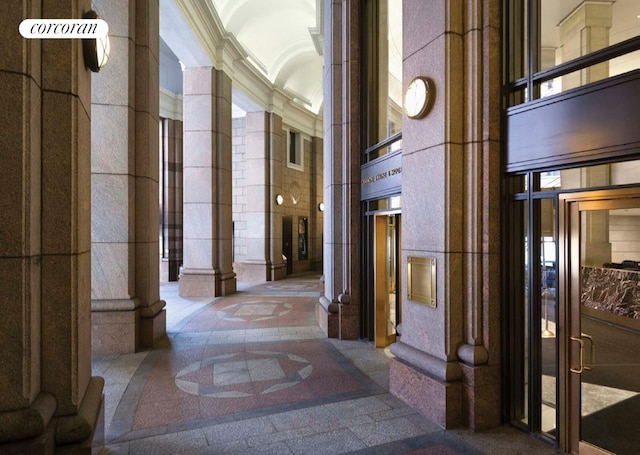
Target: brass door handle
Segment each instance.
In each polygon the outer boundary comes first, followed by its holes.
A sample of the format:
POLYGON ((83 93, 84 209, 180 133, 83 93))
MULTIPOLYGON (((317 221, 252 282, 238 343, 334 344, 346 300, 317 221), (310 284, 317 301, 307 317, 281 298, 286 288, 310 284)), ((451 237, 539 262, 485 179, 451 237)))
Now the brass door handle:
POLYGON ((582 338, 583 337, 578 337, 572 336, 571 335, 570 340, 579 343, 580 347, 579 364, 579 368, 576 368, 570 367, 570 371, 573 373, 580 374, 585 370, 584 365, 584 342, 582 338))
POLYGON ((590 363, 587 367, 586 364, 584 368, 586 370, 592 370, 595 363, 595 345, 593 339, 594 338, 589 335, 584 333, 581 333, 581 338, 586 339, 589 341, 590 345, 590 363))

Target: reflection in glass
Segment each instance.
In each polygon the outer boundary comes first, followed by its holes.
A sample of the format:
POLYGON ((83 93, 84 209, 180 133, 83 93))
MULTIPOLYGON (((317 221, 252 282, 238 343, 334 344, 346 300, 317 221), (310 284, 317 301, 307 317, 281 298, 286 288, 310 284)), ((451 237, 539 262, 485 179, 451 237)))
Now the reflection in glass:
POLYGON ((640 298, 640 208, 629 209, 581 211, 580 254, 580 338, 584 344, 584 370, 581 374, 580 439, 617 455, 636 454, 640 443, 637 420, 640 415, 640 298))
POLYGON ((522 288, 523 292, 522 299, 523 304, 522 313, 522 320, 525 326, 521 327, 523 335, 522 354, 524 361, 522 365, 523 390, 522 399, 522 417, 521 421, 527 425, 529 422, 529 388, 530 349, 529 342, 530 338, 529 323, 530 306, 529 297, 529 266, 528 262, 529 254, 529 244, 528 239, 529 235, 528 228, 528 211, 523 201, 518 201, 517 204, 521 206, 522 211, 523 223, 522 251, 524 252, 524 269, 522 270, 525 284, 522 288))
MULTIPOLYGON (((365 106, 364 110, 368 118, 365 148, 370 148, 380 143, 402 131, 402 79, 402 50, 403 46, 402 33, 402 0, 373 0, 368 2, 366 12, 369 16, 370 26, 366 31, 365 52, 366 66, 371 69, 365 72, 363 79, 365 86, 365 106)), ((370 152, 364 160, 369 161, 400 149, 402 145, 399 140, 387 146, 370 152)))
POLYGON ((603 187, 613 185, 619 185, 640 183, 640 160, 570 169, 558 171, 549 171, 540 173, 540 191, 546 191, 603 187))
POLYGON ((389 295, 387 325, 387 335, 396 335, 397 319, 396 309, 397 305, 397 285, 396 281, 397 273, 397 245, 396 216, 391 214, 388 218, 387 233, 387 287, 389 295))
MULTIPOLYGON (((380 115, 380 136, 381 140, 402 131, 402 16, 402 0, 381 0, 381 3, 386 3, 387 15, 387 23, 386 27, 387 33, 386 45, 380 45, 380 52, 386 54, 388 65, 379 67, 380 73, 381 89, 387 93, 381 100, 386 99, 386 106, 380 106, 387 111, 380 115)), ((384 20, 385 15, 381 14, 380 21, 384 20)), ((384 62, 384 56, 379 59, 384 62)), ((381 12, 386 8, 382 7, 381 12)))
MULTIPOLYGON (((638 36, 640 32, 640 20, 637 0, 620 0, 613 2, 588 2, 581 0, 541 0, 540 29, 540 43, 538 67, 532 72, 539 72, 587 55, 638 36)), ((632 71, 640 67, 640 51, 636 51, 542 83, 539 87, 540 98, 556 94, 594 82, 632 71)))
POLYGON ((541 430, 555 438, 556 418, 557 360, 556 328, 557 300, 557 272, 556 245, 557 239, 555 217, 555 199, 541 199, 540 204, 540 230, 541 234, 540 245, 540 273, 541 337, 540 341, 541 363, 541 430))

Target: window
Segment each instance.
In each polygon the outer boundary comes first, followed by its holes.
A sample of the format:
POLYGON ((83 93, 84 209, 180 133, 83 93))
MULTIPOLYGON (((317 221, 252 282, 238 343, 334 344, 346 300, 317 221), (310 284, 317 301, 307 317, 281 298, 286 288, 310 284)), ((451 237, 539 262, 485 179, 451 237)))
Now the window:
POLYGON ((363 36, 362 111, 366 117, 364 124, 364 149, 363 163, 400 149, 401 145, 400 138, 402 127, 402 50, 403 46, 402 35, 402 0, 367 0, 363 10, 365 27, 363 36))
POLYGON ((287 138, 287 145, 288 167, 302 171, 304 171, 304 144, 302 134, 298 132, 292 131, 288 131, 287 138))
POLYGON ((505 0, 507 48, 505 54, 511 95, 510 106, 548 96, 632 71, 640 68, 640 19, 637 1, 625 0, 613 2, 585 2, 574 0, 561 1, 553 0, 505 0))

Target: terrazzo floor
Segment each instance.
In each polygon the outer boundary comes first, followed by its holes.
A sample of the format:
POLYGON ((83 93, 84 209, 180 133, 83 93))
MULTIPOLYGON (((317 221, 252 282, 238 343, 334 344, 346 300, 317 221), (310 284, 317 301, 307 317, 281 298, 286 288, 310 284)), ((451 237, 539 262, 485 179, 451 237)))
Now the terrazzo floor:
POLYGON ((154 350, 127 355, 93 356, 93 374, 105 378, 105 445, 102 454, 337 454, 346 453, 369 454, 552 454, 558 452, 509 427, 476 434, 463 430, 445 431, 388 393, 388 350, 376 349, 364 341, 328 340, 316 324, 315 309, 319 294, 319 275, 303 275, 285 280, 254 285, 239 283, 237 295, 212 299, 185 299, 178 296, 177 283, 162 283, 161 296, 167 303, 167 338, 154 350))

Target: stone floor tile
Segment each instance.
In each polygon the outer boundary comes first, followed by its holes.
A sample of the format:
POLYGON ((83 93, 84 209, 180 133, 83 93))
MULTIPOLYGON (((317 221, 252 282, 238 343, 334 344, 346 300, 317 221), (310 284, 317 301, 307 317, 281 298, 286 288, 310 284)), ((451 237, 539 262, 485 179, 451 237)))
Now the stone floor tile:
POLYGON ((362 449, 367 446, 348 429, 343 429, 297 439, 285 442, 295 455, 334 455, 362 449))
POLYGON ((167 303, 167 336, 155 349, 134 354, 93 356, 93 372, 105 377, 106 454, 216 454, 335 454, 351 452, 364 455, 429 455, 532 453, 539 455, 555 454, 554 450, 512 429, 481 433, 446 431, 388 393, 388 361, 391 355, 388 349, 375 349, 370 342, 326 339, 315 318, 319 284, 318 277, 303 277, 258 284, 238 283, 238 294, 212 299, 188 299, 179 297, 177 283, 162 284, 161 296, 167 303), (265 360, 270 369, 249 376, 249 382, 233 384, 223 391, 248 393, 241 399, 217 396, 215 365, 230 362, 244 362, 248 373, 257 360, 265 360), (179 388, 175 377, 179 376, 189 383, 179 388), (314 368, 300 374, 305 360, 314 368), (283 360, 279 369, 275 368, 275 358, 283 360), (283 374, 295 385, 282 383, 283 374))
POLYGON ((211 445, 222 442, 232 441, 245 439, 250 436, 262 435, 267 434, 274 433, 276 429, 267 416, 258 418, 243 420, 207 427, 203 429, 205 436, 211 445))
POLYGON ((302 428, 298 428, 266 434, 248 437, 247 437, 246 441, 249 447, 260 447, 302 437, 308 436, 315 433, 311 427, 303 427, 302 428))
POLYGON ((180 451, 184 452, 207 448, 208 444, 204 434, 202 430, 191 430, 183 432, 167 434, 148 438, 130 441, 130 455, 157 455, 172 454, 180 451))
POLYGON ((246 449, 233 452, 233 455, 292 455, 293 453, 285 443, 279 442, 281 443, 276 443, 253 447, 246 449))
POLYGON ((352 432, 368 446, 375 446, 387 443, 417 436, 423 432, 407 419, 403 417, 398 418, 385 420, 372 423, 348 427, 352 432))

